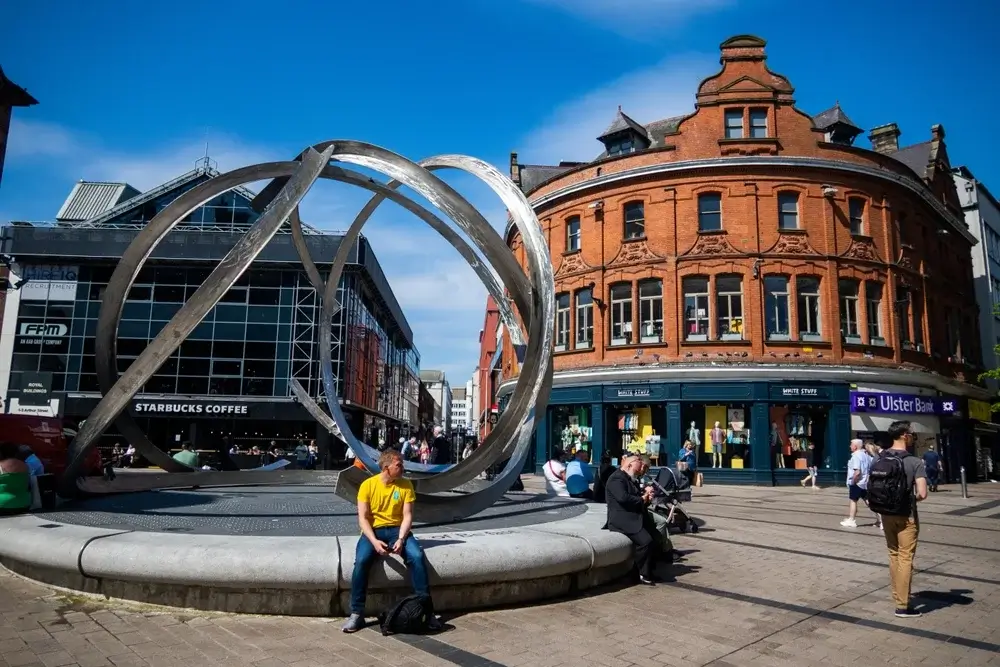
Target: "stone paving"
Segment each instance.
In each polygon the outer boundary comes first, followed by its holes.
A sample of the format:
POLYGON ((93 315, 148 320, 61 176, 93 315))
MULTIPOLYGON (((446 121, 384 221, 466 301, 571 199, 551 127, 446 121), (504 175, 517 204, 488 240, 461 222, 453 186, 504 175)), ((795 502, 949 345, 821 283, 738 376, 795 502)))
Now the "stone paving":
POLYGON ((675 536, 675 546, 686 554, 682 563, 662 572, 670 581, 649 589, 616 585, 580 598, 530 606, 471 613, 445 619, 452 629, 430 638, 382 637, 375 629, 348 636, 339 631, 340 619, 237 616, 141 607, 57 592, 4 573, 0 574, 0 667, 33 665, 58 666, 191 665, 281 667, 285 665, 513 666, 744 665, 819 665, 837 667, 928 664, 1000 665, 1000 484, 970 486, 970 499, 962 499, 956 487, 944 487, 921 506, 922 530, 913 589, 924 617, 905 621, 893 617, 884 542, 862 509, 857 530, 839 527, 847 505, 843 489, 705 487, 687 509, 705 523, 700 534, 675 536))

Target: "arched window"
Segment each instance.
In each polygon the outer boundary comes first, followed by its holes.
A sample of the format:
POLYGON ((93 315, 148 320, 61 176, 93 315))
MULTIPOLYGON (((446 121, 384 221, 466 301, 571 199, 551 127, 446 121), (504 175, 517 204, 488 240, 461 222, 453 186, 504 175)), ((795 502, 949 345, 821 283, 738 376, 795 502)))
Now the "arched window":
POLYGON ((569 252, 580 250, 581 246, 580 216, 574 215, 566 219, 566 251, 569 252))
POLYGON ((684 339, 690 341, 707 341, 709 335, 710 309, 709 278, 702 276, 691 276, 683 279, 684 309, 684 339))
POLYGON ((645 236, 644 223, 644 203, 640 201, 627 202, 624 206, 624 238, 627 240, 641 238, 645 236))
POLYGON ((556 311, 555 334, 555 351, 563 351, 568 349, 568 345, 570 322, 570 295, 567 293, 561 293, 556 295, 556 311))
POLYGON ((716 276, 716 297, 717 335, 719 340, 742 340, 744 331, 744 317, 742 311, 742 276, 737 274, 716 276))
POLYGON ((703 232, 710 231, 718 231, 722 229, 721 208, 721 193, 703 193, 698 196, 698 211, 699 231, 703 232))
POLYGON ((838 284, 838 289, 840 300, 841 334, 845 342, 852 343, 861 343, 858 319, 859 284, 857 280, 849 279, 839 279, 838 284))
POLYGON ((662 341, 663 319, 662 290, 662 281, 658 279, 650 279, 639 282, 640 334, 640 343, 657 343, 662 341))
POLYGON ((611 346, 631 344, 633 340, 632 321, 632 283, 621 283, 610 286, 610 307, 611 313, 610 322, 611 346))
POLYGON ((765 303, 765 328, 767 340, 790 340, 790 335, 789 278, 783 275, 769 275, 764 277, 765 303))
POLYGON ((865 223, 866 203, 864 199, 859 197, 851 197, 848 201, 849 210, 850 232, 853 235, 861 235, 865 234, 865 223))
POLYGON ((799 339, 803 341, 817 341, 822 340, 820 297, 820 279, 812 276, 796 276, 797 312, 799 339))
POLYGON ((797 192, 786 191, 778 194, 779 217, 778 222, 778 226, 780 230, 793 230, 799 228, 799 213, 798 209, 799 195, 797 192))
POLYGON ((594 324, 593 315, 593 294, 591 288, 585 288, 577 291, 575 295, 576 301, 576 332, 575 345, 576 349, 586 349, 593 347, 593 328, 594 324))

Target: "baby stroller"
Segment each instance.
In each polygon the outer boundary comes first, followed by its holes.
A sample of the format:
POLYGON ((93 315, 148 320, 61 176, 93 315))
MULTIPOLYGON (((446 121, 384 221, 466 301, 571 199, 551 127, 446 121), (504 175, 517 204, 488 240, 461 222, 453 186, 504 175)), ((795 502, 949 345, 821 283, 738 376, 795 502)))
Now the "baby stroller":
POLYGON ((690 501, 692 497, 690 482, 685 475, 669 467, 660 467, 652 483, 655 490, 650 507, 654 512, 666 518, 669 525, 683 532, 689 531, 693 533, 698 533, 698 526, 695 522, 681 507, 681 503, 690 501))

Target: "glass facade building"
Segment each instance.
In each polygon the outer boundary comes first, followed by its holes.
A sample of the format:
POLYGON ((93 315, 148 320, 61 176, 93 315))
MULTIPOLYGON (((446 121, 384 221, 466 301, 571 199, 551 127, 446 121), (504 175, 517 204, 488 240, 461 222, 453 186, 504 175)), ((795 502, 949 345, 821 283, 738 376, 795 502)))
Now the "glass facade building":
MULTIPOLYGON (((181 440, 199 439, 209 450, 223 436, 265 446, 272 440, 328 439, 292 396, 291 379, 296 379, 312 397, 323 397, 319 357, 319 298, 302 269, 285 228, 139 392, 132 407, 152 440, 169 449, 181 440), (166 405, 187 400, 197 404, 242 405, 218 418, 182 417, 196 426, 156 423, 178 417, 166 407, 163 416, 136 408, 136 401, 166 405)), ((95 367, 95 335, 104 293, 118 259, 145 223, 178 195, 213 174, 195 172, 144 203, 134 196, 110 211, 87 220, 38 224, 15 223, 0 230, 4 253, 13 259, 13 274, 26 282, 8 296, 0 343, 0 386, 7 397, 17 399, 30 383, 42 378, 64 417, 84 419, 100 397, 95 367)), ((372 443, 406 432, 416 410, 419 360, 410 329, 365 237, 354 246, 336 298, 342 307, 333 320, 332 358, 338 398, 357 437, 372 443)), ((249 193, 236 190, 194 211, 159 244, 128 294, 117 335, 118 372, 124 372, 209 276, 213 268, 256 218, 249 193)), ((305 238, 315 260, 333 257, 341 237, 307 228, 305 238)), ((329 265, 318 265, 324 279, 329 265)), ((5 400, 8 411, 17 401, 5 400)))

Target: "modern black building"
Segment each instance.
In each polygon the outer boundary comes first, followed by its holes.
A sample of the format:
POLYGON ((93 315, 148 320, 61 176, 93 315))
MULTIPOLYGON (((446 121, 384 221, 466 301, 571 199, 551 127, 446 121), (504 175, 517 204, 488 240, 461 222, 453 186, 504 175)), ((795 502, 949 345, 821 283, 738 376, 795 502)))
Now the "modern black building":
MULTIPOLYGON (((130 408, 153 442, 169 451, 186 439, 207 450, 229 441, 244 448, 276 441, 285 446, 312 438, 335 458, 343 451, 291 396, 290 380, 295 377, 314 398, 323 396, 318 345, 319 300, 300 265, 287 224, 230 291, 134 399, 130 408)), ((0 391, 4 412, 61 416, 71 422, 86 419, 100 398, 95 368, 95 331, 103 294, 118 259, 147 222, 180 194, 217 174, 207 161, 194 170, 143 194, 126 183, 78 182, 52 222, 12 222, 0 229, 0 249, 11 269, 8 292, 0 338, 0 391)), ((406 432, 418 398, 419 357, 410 328, 367 240, 362 237, 354 247, 337 296, 343 307, 334 320, 334 373, 338 380, 338 397, 357 437, 374 444, 406 432)), ((128 296, 117 338, 119 372, 124 371, 209 275, 212 270, 260 214, 250 206, 255 193, 238 187, 194 211, 157 246, 128 296)), ((328 269, 342 236, 305 226, 307 246, 322 273, 328 269)), ((122 439, 110 430, 102 444, 122 439)))

